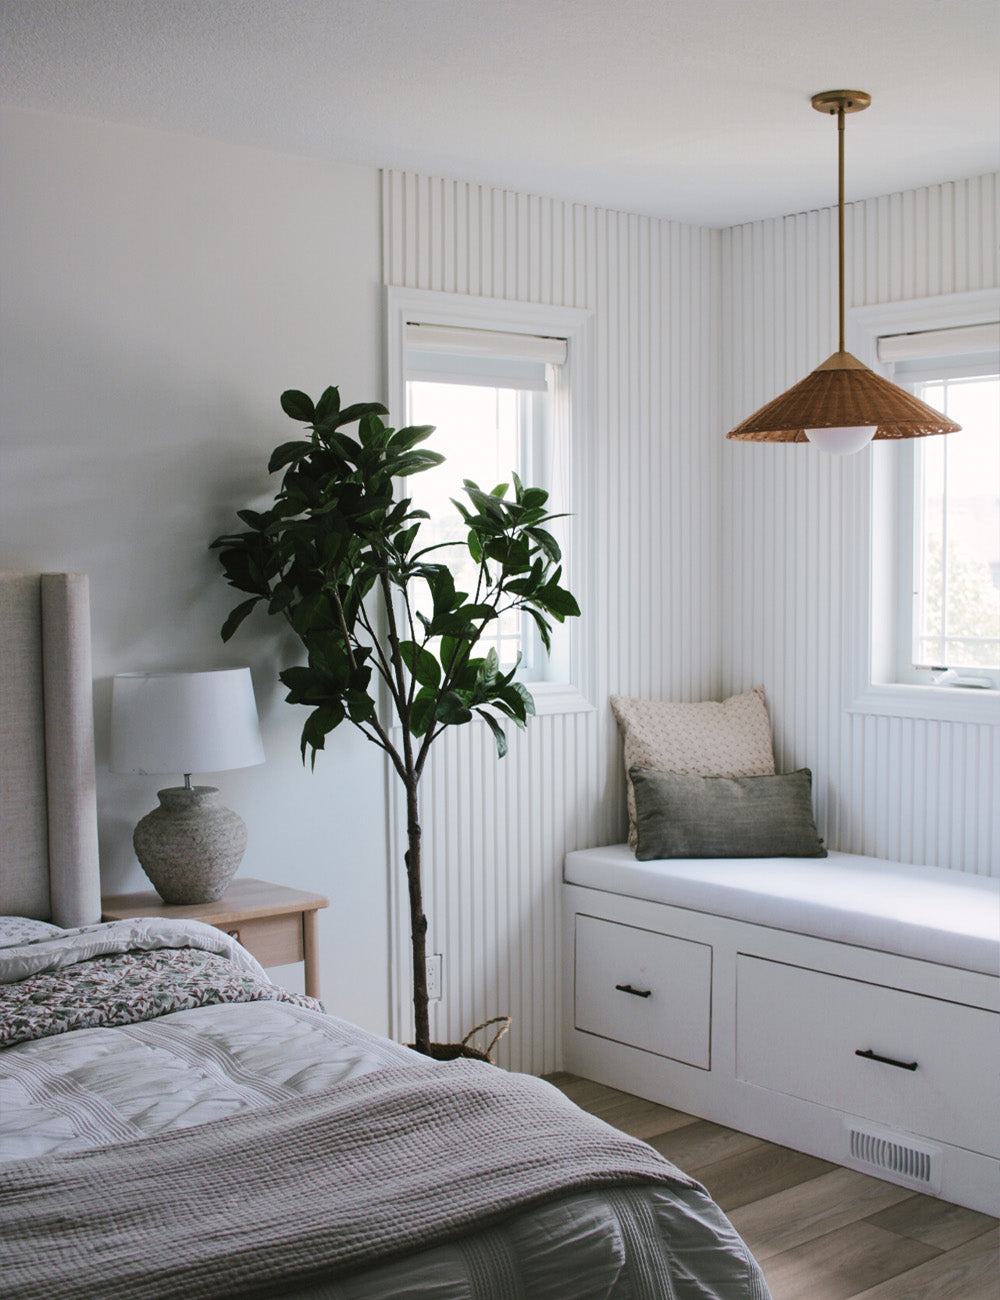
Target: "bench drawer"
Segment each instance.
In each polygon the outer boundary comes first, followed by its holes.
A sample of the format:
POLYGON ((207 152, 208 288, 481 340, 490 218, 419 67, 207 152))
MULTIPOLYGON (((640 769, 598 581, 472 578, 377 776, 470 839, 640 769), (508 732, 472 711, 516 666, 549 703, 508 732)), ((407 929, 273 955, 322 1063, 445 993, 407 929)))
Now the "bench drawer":
POLYGON ((710 1069, 711 985, 712 951, 709 945, 578 913, 575 934, 575 1022, 578 1029, 705 1069, 710 1069))
POLYGON ((1000 1016, 978 1008, 741 954, 737 959, 737 1075, 742 1081, 989 1155, 1000 1155, 1000 1016))

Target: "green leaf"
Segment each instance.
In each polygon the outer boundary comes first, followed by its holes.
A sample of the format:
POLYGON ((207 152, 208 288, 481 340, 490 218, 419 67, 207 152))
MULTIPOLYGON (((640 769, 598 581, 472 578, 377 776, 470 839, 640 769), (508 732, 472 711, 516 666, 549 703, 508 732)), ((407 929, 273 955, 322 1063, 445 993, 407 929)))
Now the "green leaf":
POLYGON ((268 463, 268 469, 270 473, 274 473, 286 465, 295 463, 305 458, 315 449, 311 442, 300 440, 296 440, 279 445, 272 453, 268 463))
POLYGON ((455 613, 468 620, 490 622, 498 617, 497 610, 493 605, 480 603, 459 606, 455 613))
POLYGON ((314 769, 316 752, 324 748, 326 735, 340 724, 346 716, 343 707, 338 704, 325 704, 314 711, 307 720, 303 728, 300 747, 304 762, 307 747, 312 749, 312 765, 314 769))
POLYGON ((467 643, 449 635, 441 636, 439 655, 446 673, 451 673, 455 667, 457 659, 467 651, 467 643))
POLYGON ((546 653, 551 653, 551 625, 541 612, 529 606, 527 606, 527 613, 531 616, 537 627, 546 653))
POLYGON ((479 708, 474 711, 479 714, 489 726, 496 740, 498 758, 504 758, 508 751, 508 743, 506 735, 502 727, 495 717, 484 709, 479 708))
POLYGON ((481 690, 492 686, 497 680, 499 676, 499 659, 495 649, 491 648, 486 656, 481 662, 476 674, 476 687, 481 690))
POLYGON ((428 450, 416 450, 402 454, 396 460, 393 467, 393 473, 401 477, 406 477, 444 463, 445 457, 440 453, 428 450))
POLYGON ((501 691, 497 691, 493 701, 497 707, 503 707, 519 725, 523 725, 526 719, 527 707, 521 692, 514 688, 516 684, 512 683, 501 691))
POLYGON ((531 527, 527 531, 530 538, 538 544, 554 563, 558 563, 561 557, 561 550, 555 538, 546 530, 536 527, 531 527))
POLYGON ((533 716, 537 713, 534 699, 529 689, 522 683, 518 681, 511 682, 511 687, 521 698, 524 704, 526 714, 533 716))
POLYGON ((470 499, 484 517, 497 521, 502 521, 504 517, 503 504, 494 494, 483 492, 472 480, 463 480, 463 486, 470 499))
POLYGON ((434 656, 427 650, 408 640, 399 643, 400 655, 408 669, 421 686, 436 689, 440 684, 441 678, 440 667, 434 656))
POLYGON ((399 533, 396 539, 396 546, 398 551, 405 556, 409 551, 411 546, 419 531, 420 526, 419 522, 399 533))
POLYGON ((577 602, 570 592, 558 586, 554 582, 550 582, 538 594, 538 602, 560 622, 567 617, 575 617, 580 615, 580 610, 577 602))
POLYGON ((465 701, 456 691, 450 691, 445 693, 438 702, 434 712, 435 719, 447 725, 457 725, 470 721, 473 715, 465 701))
POLYGON ((324 392, 315 406, 314 418, 318 424, 339 411, 340 405, 340 397, 338 388, 330 385, 324 392))
POLYGON ((389 446, 396 450, 405 451, 411 449, 419 443, 427 439, 435 432, 436 426, 430 425, 410 426, 399 429, 392 437, 389 442, 389 446))
POLYGON ((319 694, 322 686, 322 678, 314 668, 304 665, 299 665, 282 670, 278 677, 288 690, 287 701, 293 703, 309 703, 319 694))
POLYGON ((315 413, 315 407, 313 401, 304 393, 298 390, 287 390, 281 396, 280 403, 283 410, 290 418, 308 423, 313 420, 315 413))
POLYGON ((358 403, 345 408, 337 414, 333 426, 337 428, 360 419, 364 416, 381 416, 389 414, 387 408, 380 403, 373 402, 369 403, 358 403))
POLYGON ((296 591, 285 583, 278 583, 273 589, 270 603, 268 607, 268 614, 275 614, 280 613, 289 607, 296 600, 296 591))
POLYGON ((369 720, 374 714, 374 701, 362 690, 353 690, 347 693, 346 699, 350 720, 356 724, 360 724, 369 720))
POLYGON ((317 627, 329 627, 332 620, 332 614, 329 597, 322 591, 314 591, 300 601, 292 616, 292 627, 306 646, 310 643, 312 630, 317 627))
POLYGON ((418 693, 412 705, 410 717, 410 728, 414 736, 418 737, 425 734, 434 720, 434 708, 435 694, 430 689, 418 693))
POLYGON ((251 599, 241 603, 232 610, 225 621, 221 630, 222 641, 228 641, 252 610, 259 602, 261 598, 256 596, 251 599))

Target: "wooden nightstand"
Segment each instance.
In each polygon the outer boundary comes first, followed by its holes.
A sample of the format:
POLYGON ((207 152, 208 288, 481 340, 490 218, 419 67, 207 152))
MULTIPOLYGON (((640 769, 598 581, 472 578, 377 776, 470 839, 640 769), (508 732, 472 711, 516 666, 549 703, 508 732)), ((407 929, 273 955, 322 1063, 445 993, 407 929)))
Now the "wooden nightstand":
POLYGON ((104 920, 120 920, 138 916, 157 916, 198 920, 219 928, 238 940, 265 967, 304 962, 306 994, 319 998, 319 963, 317 945, 317 911, 330 905, 326 897, 258 880, 238 878, 233 880, 223 896, 214 902, 190 905, 168 905, 153 891, 102 897, 102 916, 104 920))

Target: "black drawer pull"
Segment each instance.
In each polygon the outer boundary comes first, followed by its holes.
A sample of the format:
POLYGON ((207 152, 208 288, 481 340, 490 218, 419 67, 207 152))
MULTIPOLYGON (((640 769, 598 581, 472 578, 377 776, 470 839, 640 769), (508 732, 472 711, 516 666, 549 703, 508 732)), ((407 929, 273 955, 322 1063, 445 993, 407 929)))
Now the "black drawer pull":
POLYGON ((910 1062, 906 1062, 879 1055, 870 1049, 866 1050, 856 1050, 854 1055, 867 1059, 911 1071, 916 1071, 918 1067, 917 1061, 910 1062))
POLYGON ((629 984, 616 984, 615 989, 642 998, 647 998, 651 996, 651 990, 641 990, 634 988, 629 984))

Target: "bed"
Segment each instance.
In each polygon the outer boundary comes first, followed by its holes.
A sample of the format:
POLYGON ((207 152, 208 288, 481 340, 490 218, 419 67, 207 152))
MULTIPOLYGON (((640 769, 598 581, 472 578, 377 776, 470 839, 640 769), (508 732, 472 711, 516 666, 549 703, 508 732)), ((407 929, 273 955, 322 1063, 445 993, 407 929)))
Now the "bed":
POLYGON ((281 1296, 359 1300, 363 1297, 660 1300, 767 1300, 767 1286, 746 1247, 704 1189, 647 1147, 581 1112, 545 1082, 475 1061, 434 1062, 328 1014, 314 1000, 279 990, 238 942, 209 926, 150 918, 100 924, 86 578, 64 575, 3 575, 0 585, 0 704, 3 831, 0 840, 0 1296, 67 1298, 281 1296))

